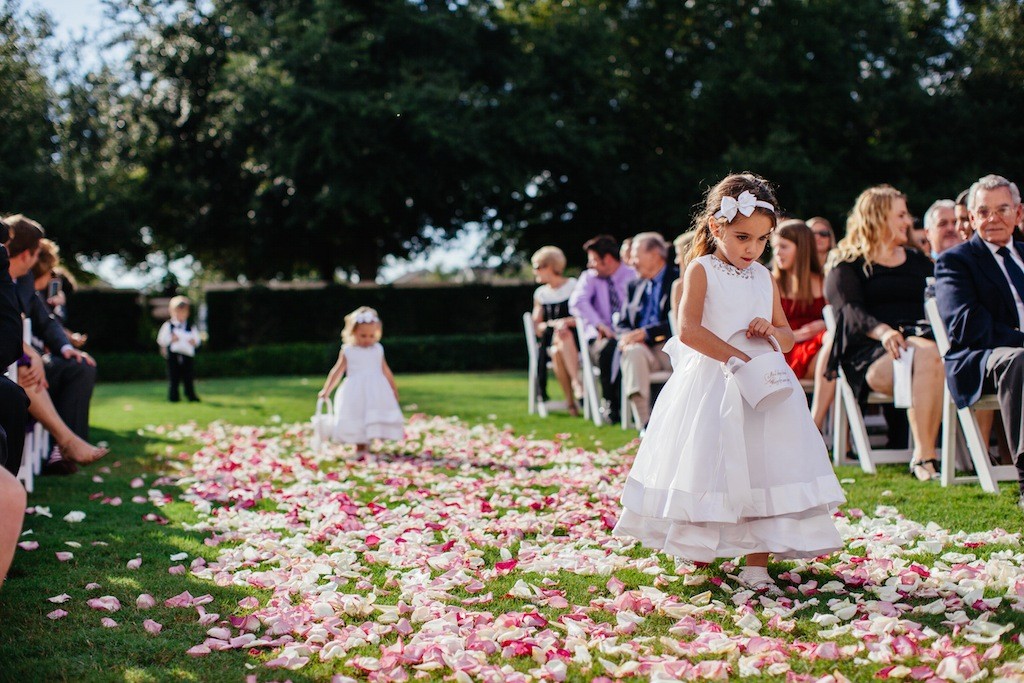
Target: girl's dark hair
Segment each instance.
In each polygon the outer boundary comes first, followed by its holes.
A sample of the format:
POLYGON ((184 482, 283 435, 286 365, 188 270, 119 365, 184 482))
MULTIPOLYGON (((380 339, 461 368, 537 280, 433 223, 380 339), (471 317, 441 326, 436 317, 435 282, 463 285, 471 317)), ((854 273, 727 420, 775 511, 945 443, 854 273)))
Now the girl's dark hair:
POLYGON ((687 263, 697 258, 714 252, 717 246, 710 228, 710 222, 714 217, 721 207, 722 199, 727 196, 735 198, 745 191, 749 191, 758 200, 765 201, 775 207, 775 212, 761 207, 756 207, 754 212, 759 212, 771 219, 773 227, 777 224, 778 203, 768 181, 750 172, 730 174, 708 190, 705 196, 702 209, 696 213, 691 228, 694 232, 693 242, 686 259, 687 263))

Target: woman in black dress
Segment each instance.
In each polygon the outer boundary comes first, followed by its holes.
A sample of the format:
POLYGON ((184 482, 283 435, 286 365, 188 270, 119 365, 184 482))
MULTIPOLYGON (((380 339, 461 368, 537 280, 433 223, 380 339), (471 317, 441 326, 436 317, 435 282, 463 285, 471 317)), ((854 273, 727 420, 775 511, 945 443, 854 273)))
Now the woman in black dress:
POLYGON ((912 223, 904 195, 891 186, 882 185, 867 189, 859 196, 847 222, 847 233, 830 256, 831 268, 825 280, 825 296, 836 313, 838 326, 830 364, 832 374, 840 363, 847 379, 858 398, 863 402, 870 390, 890 394, 893 390, 893 362, 907 347, 914 347, 912 371, 912 406, 907 412, 914 439, 914 455, 909 471, 920 480, 927 480, 937 477, 936 442, 941 421, 944 376, 941 358, 934 340, 920 336, 930 332, 925 324, 924 295, 926 280, 933 272, 932 262, 917 250, 905 248, 912 223))

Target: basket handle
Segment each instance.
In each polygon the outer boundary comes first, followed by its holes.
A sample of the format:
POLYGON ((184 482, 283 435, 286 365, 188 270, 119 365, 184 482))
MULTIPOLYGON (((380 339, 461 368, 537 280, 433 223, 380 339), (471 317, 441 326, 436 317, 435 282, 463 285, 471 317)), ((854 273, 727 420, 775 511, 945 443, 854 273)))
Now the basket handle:
POLYGON ((333 406, 330 397, 318 397, 318 398, 314 415, 329 414, 333 413, 333 406), (321 408, 326 405, 326 411, 322 412, 321 408))

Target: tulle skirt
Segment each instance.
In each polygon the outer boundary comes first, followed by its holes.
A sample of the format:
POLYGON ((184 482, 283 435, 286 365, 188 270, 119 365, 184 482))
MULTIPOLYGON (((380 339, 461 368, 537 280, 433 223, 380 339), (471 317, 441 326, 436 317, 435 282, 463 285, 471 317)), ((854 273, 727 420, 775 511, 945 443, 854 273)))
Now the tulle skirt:
POLYGON ((336 418, 332 441, 344 443, 367 443, 372 439, 399 440, 404 439, 404 420, 399 404, 390 386, 382 374, 348 376, 335 394, 334 409, 336 418))
POLYGON ((614 533, 635 537, 645 545, 686 559, 705 562, 757 552, 770 552, 782 558, 819 556, 842 548, 842 541, 831 519, 832 509, 846 500, 833 471, 821 436, 812 421, 802 392, 794 392, 784 402, 766 412, 756 412, 745 403, 720 363, 672 340, 664 346, 673 363, 674 372, 657 399, 647 431, 626 482, 621 501, 624 508, 614 533))

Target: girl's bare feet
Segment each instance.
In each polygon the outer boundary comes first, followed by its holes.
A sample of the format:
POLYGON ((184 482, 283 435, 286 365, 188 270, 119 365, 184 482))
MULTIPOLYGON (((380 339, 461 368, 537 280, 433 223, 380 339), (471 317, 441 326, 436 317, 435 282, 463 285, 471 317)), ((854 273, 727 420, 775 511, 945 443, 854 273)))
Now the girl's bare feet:
POLYGON ((109 453, 109 449, 94 446, 77 436, 73 436, 73 438, 64 444, 59 445, 62 457, 75 463, 81 465, 88 465, 100 459, 109 453))

